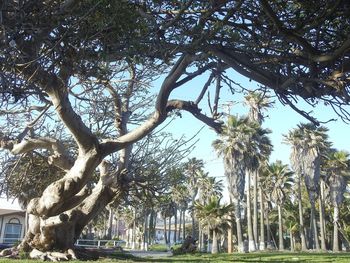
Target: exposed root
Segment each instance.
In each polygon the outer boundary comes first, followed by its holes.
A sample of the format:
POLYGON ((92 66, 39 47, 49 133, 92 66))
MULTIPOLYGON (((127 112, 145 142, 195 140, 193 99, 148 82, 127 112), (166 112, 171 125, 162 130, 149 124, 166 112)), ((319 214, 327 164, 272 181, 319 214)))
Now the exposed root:
MULTIPOLYGON (((33 249, 26 255, 30 258, 33 259, 37 259, 45 261, 54 261, 52 262, 61 261, 66 261, 80 259, 84 259, 97 260, 99 256, 94 253, 90 254, 90 251, 81 251, 79 250, 77 254, 73 249, 68 249, 65 253, 53 251, 51 252, 43 252, 37 249, 33 249)), ((11 248, 7 248, 0 251, 0 257, 18 259, 22 256, 19 249, 17 247, 13 247, 11 248)))
POLYGON ((0 257, 11 258, 18 258, 19 252, 16 248, 17 247, 11 247, 13 248, 8 248, 4 249, 1 251, 0 252, 0 257))

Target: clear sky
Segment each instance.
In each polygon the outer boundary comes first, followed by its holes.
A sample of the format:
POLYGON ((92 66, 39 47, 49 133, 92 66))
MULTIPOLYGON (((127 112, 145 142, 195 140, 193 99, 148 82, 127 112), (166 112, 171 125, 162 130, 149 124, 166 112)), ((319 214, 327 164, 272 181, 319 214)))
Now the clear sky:
MULTIPOLYGON (((282 143, 283 138, 282 134, 287 134, 290 129, 295 128, 297 124, 309 121, 287 106, 283 106, 276 97, 274 107, 268 110, 265 115, 267 116, 263 124, 263 128, 268 128, 272 130, 270 136, 274 149, 269 161, 281 160, 284 163, 289 164, 290 146, 282 143)), ((323 124, 330 129, 328 134, 334 147, 340 150, 345 150, 350 152, 350 139, 346 136, 350 136, 350 125, 343 122, 334 112, 331 107, 320 105, 315 108, 307 107, 307 104, 301 103, 306 111, 313 111, 315 116, 320 121, 326 121, 333 118, 337 118, 339 120, 323 124)), ((205 169, 211 176, 223 179, 224 173, 222 161, 216 157, 216 154, 211 146, 213 140, 217 138, 217 134, 206 126, 198 135, 199 141, 196 147, 189 157, 195 157, 199 159, 203 159, 205 163, 205 169)), ((202 122, 194 118, 191 114, 184 112, 181 118, 177 118, 167 129, 180 137, 184 133, 188 139, 204 126, 202 122)), ((195 99, 206 80, 207 79, 203 76, 187 85, 188 86, 181 87, 172 94, 171 98, 177 98, 186 100, 195 99)), ((242 104, 243 97, 241 93, 232 95, 227 88, 223 88, 223 92, 221 96, 221 105, 229 101, 234 101, 238 103, 232 106, 230 112, 234 115, 238 114, 243 115, 248 113, 248 108, 242 104)), ((232 72, 230 77, 240 84, 244 87, 252 89, 257 89, 257 84, 248 80, 236 73, 232 72)), ((206 105, 207 98, 203 99, 206 105)), ((211 90, 211 94, 215 93, 211 90)), ((350 107, 347 108, 350 112, 350 107)), ((221 110, 227 111, 227 109, 221 110)))

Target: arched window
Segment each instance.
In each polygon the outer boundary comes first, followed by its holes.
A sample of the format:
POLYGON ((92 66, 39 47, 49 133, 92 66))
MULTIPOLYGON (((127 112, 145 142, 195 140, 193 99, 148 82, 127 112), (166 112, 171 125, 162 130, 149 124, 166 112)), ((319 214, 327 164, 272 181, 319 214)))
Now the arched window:
POLYGON ((19 219, 17 218, 11 218, 5 225, 4 239, 3 242, 5 243, 12 244, 21 239, 21 234, 22 224, 21 224, 19 219))

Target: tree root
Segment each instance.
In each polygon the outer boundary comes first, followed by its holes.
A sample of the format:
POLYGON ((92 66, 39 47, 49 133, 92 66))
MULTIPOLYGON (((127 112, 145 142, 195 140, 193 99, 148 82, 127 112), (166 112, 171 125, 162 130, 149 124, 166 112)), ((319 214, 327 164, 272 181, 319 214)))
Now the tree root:
MULTIPOLYGON (((37 259, 45 261, 54 261, 52 262, 63 261, 76 260, 78 257, 77 256, 76 252, 72 249, 68 249, 65 253, 53 251, 51 252, 41 252, 40 250, 36 249, 32 249, 31 252, 24 255, 23 254, 21 255, 20 251, 17 247, 13 247, 11 248, 7 248, 1 251, 0 252, 0 257, 18 259, 22 258, 23 256, 26 257, 33 259, 37 259)), ((85 258, 92 259, 98 259, 98 256, 97 258, 90 255, 84 254, 84 255, 79 252, 78 254, 83 256, 79 258, 87 259, 85 258)))

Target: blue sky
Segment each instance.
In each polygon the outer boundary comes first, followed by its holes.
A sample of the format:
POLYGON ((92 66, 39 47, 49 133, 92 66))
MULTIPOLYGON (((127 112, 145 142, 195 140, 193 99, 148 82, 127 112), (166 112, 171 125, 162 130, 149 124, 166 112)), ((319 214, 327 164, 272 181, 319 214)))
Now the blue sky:
MULTIPOLYGON (((282 134, 287 134, 290 129, 294 128, 298 124, 302 122, 309 122, 306 119, 287 106, 283 106, 276 97, 274 107, 268 110, 263 126, 272 130, 270 137, 274 147, 274 150, 270 158, 270 161, 280 160, 284 163, 289 164, 290 146, 282 143, 283 138, 282 134)), ((321 105, 313 108, 305 103, 300 103, 300 106, 306 111, 312 111, 319 121, 326 121, 333 118, 337 118, 339 120, 323 124, 330 129, 328 134, 334 147, 340 150, 350 151, 350 140, 346 137, 350 135, 350 125, 343 122, 335 113, 332 108, 321 105)), ((195 157, 199 159, 203 159, 205 163, 205 170, 212 176, 223 179, 224 173, 222 160, 217 158, 211 146, 212 141, 217 138, 216 133, 208 127, 204 127, 198 136, 199 141, 196 147, 189 157, 195 157)), ((183 133, 188 138, 192 136, 205 125, 194 118, 191 114, 184 112, 182 118, 178 118, 166 129, 180 137, 183 133)), ((206 80, 205 75, 190 83, 183 87, 181 87, 174 91, 171 96, 172 99, 179 98, 177 99, 191 100, 195 99, 206 80)), ((238 93, 233 95, 224 86, 221 98, 221 104, 230 101, 234 101, 238 103, 231 107, 230 113, 235 115, 237 114, 242 115, 247 114, 248 108, 241 103, 243 99, 243 95, 238 93)), ((248 80, 237 73, 231 72, 230 77, 247 89, 257 89, 257 84, 248 80)), ((204 101, 206 105, 207 98, 205 97, 204 101)), ((215 92, 211 90, 211 95, 215 92)), ((347 108, 350 112, 350 107, 347 108)))

